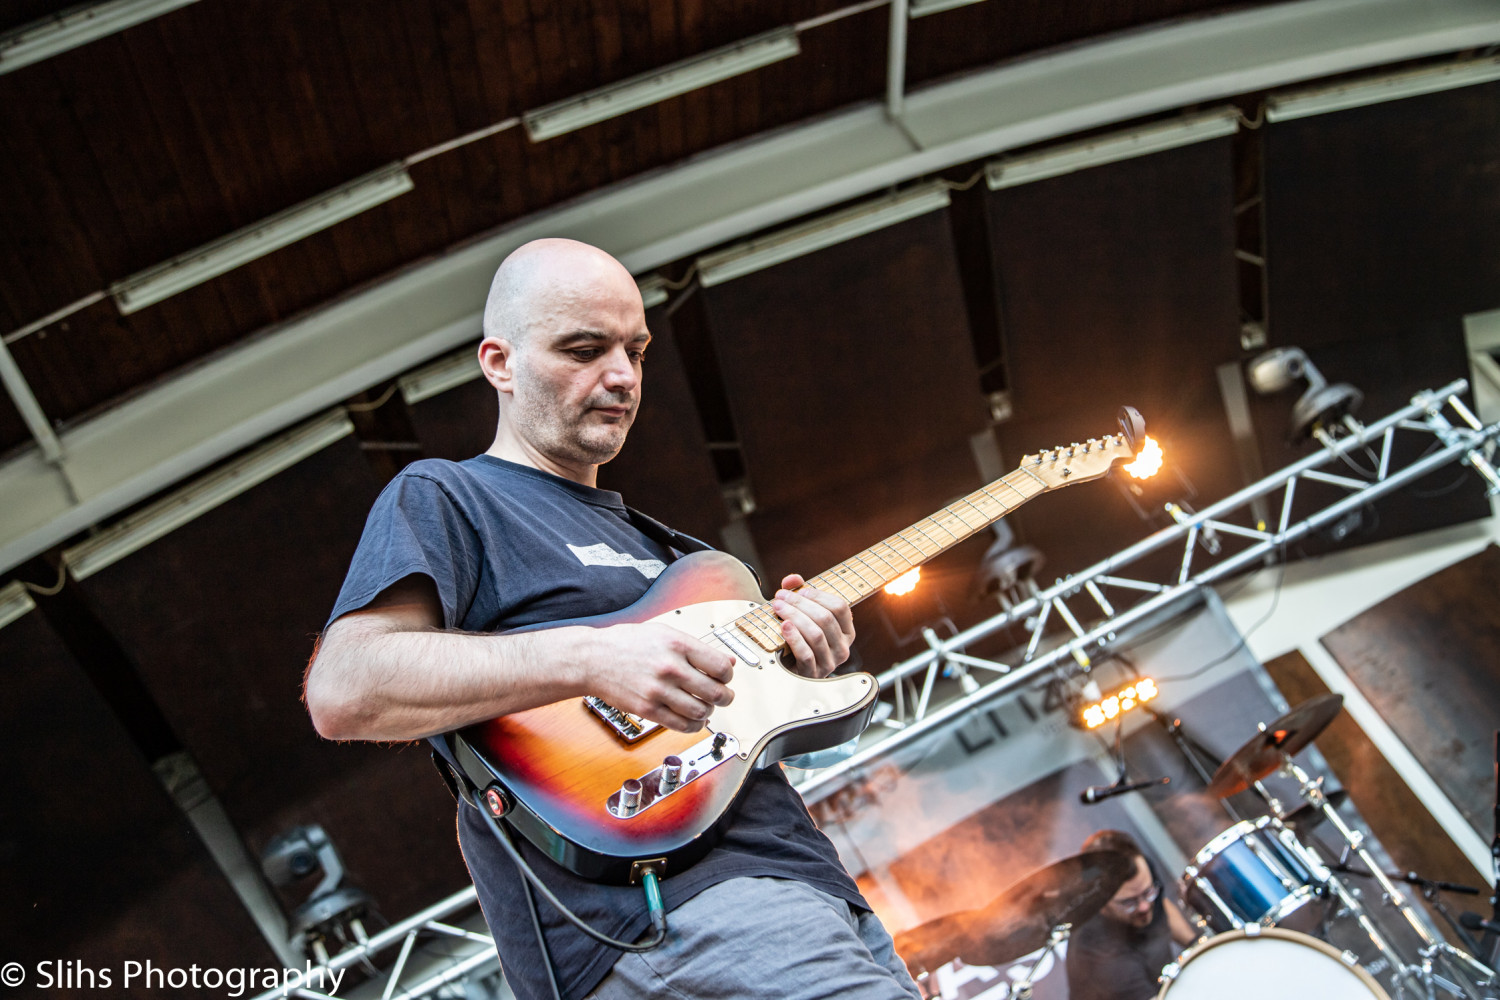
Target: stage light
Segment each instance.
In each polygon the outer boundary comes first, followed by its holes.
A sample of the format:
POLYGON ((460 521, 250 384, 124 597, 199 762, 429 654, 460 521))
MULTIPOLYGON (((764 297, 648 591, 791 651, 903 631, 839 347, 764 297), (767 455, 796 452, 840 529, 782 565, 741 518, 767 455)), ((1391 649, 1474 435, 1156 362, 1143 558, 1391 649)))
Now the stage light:
POLYGON ((912 592, 916 587, 920 579, 920 567, 915 567, 893 580, 884 587, 885 593, 892 596, 901 596, 912 592))
POLYGON ((1115 718, 1156 697, 1159 691, 1152 678, 1141 678, 1111 695, 1085 707, 1082 711, 1082 716, 1085 726, 1089 729, 1094 729, 1115 718))
POLYGON ((1265 352, 1251 361, 1246 370, 1246 379, 1259 394, 1268 395, 1283 391, 1299 381, 1306 381, 1307 388, 1293 406, 1289 437, 1295 441, 1316 437, 1325 445, 1332 443, 1325 426, 1339 422, 1352 423, 1354 413, 1362 402, 1362 394, 1349 383, 1329 384, 1301 348, 1285 347, 1265 352))
POLYGON ((801 51, 795 29, 788 26, 727 46, 561 101, 524 113, 522 119, 530 140, 537 142, 560 135, 640 109, 797 55, 801 51))
POLYGON ((366 175, 323 194, 112 284, 109 290, 121 314, 129 314, 223 274, 412 190, 415 184, 401 165, 392 165, 366 175))
POLYGON ((1044 555, 1034 546, 1017 544, 1014 531, 1003 517, 992 526, 996 539, 982 556, 974 577, 974 589, 980 598, 994 593, 1003 607, 1008 609, 1025 597, 1021 589, 1025 584, 1034 592, 1034 579, 1046 562, 1044 555))
POLYGON ((1133 462, 1123 466, 1124 470, 1135 479, 1145 479, 1154 475, 1161 469, 1163 462, 1163 450, 1157 441, 1148 435, 1141 451, 1133 462))

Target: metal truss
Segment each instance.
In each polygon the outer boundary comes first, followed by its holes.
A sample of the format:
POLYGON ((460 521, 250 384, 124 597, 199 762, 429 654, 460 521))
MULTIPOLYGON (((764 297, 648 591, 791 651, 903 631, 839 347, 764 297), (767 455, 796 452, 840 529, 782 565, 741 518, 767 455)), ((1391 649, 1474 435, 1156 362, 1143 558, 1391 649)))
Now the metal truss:
MULTIPOLYGON (((346 949, 321 964, 310 965, 302 972, 289 977, 285 984, 259 994, 254 1000, 295 997, 329 1000, 355 996, 374 997, 378 988, 380 1000, 407 1000, 438 995, 444 989, 464 990, 457 994, 476 1000, 474 984, 498 972, 499 963, 492 937, 459 925, 458 919, 478 915, 476 890, 471 886, 346 949), (414 950, 423 937, 443 939, 451 951, 439 960, 414 958, 414 950), (366 970, 369 976, 334 992, 328 992, 331 974, 357 965, 366 970), (379 971, 373 959, 398 948, 388 971, 379 971)), ((486 998, 500 995, 487 987, 478 993, 486 998)))
MULTIPOLYGON (((1177 523, 1044 590, 1040 590, 994 617, 943 641, 928 629, 929 650, 889 668, 877 678, 892 702, 893 713, 864 734, 852 758, 811 774, 797 786, 809 799, 826 796, 876 759, 958 719, 978 705, 1050 672, 1080 670, 1124 628, 1170 607, 1193 592, 1265 561, 1275 552, 1349 513, 1456 460, 1471 465, 1489 482, 1491 495, 1500 494, 1500 479, 1485 457, 1486 445, 1500 438, 1500 422, 1484 427, 1458 398, 1468 385, 1461 379, 1439 390, 1416 395, 1410 405, 1365 428, 1354 424, 1344 438, 1323 438, 1323 446, 1312 455, 1194 515, 1174 514, 1177 523), (965 646, 1018 623, 1030 635, 1014 664, 968 655, 965 646), (1294 524, 1290 518, 1297 485, 1303 481, 1327 483, 1348 490, 1346 496, 1294 524), (1174 577, 1162 582, 1126 575, 1124 569, 1149 554, 1175 544, 1182 550, 1174 577), (1398 431, 1435 437, 1436 449, 1397 470, 1392 447, 1398 431), (1201 541, 1225 537, 1245 539, 1245 548, 1195 572, 1193 563, 1201 541), (1379 447, 1378 466, 1372 479, 1358 479, 1325 469, 1371 447, 1379 447), (1231 518, 1249 518, 1251 504, 1280 491, 1280 518, 1274 530, 1258 523, 1251 527, 1231 518), (1053 620, 1064 622, 1072 638, 1043 651, 1044 632, 1053 620), (959 676, 961 690, 956 696, 935 694, 935 682, 945 671, 959 676), (1109 599, 1108 592, 1150 595, 1122 610, 1109 599), (907 679, 924 674, 916 699, 904 697, 907 679), (980 685, 972 671, 996 672, 996 679, 980 685), (1457 427, 1442 414, 1449 407, 1462 421, 1457 427), (1087 612, 1074 611, 1070 600, 1088 605, 1087 612)), ((358 986, 359 996, 374 996, 371 984, 385 980, 381 1000, 415 1000, 464 985, 465 995, 475 1000, 473 984, 499 967, 492 938, 443 920, 477 906, 472 886, 309 969, 254 1000, 291 996, 336 1000, 338 995, 323 991, 329 972, 360 965, 373 974, 358 986), (413 950, 422 935, 440 935, 463 947, 462 953, 414 967, 413 950), (400 947, 388 972, 377 972, 372 959, 400 947)))
POLYGON ((1456 460, 1472 467, 1486 480, 1490 496, 1500 495, 1500 478, 1486 456, 1487 447, 1500 437, 1500 421, 1485 427, 1458 398, 1468 387, 1463 379, 1438 390, 1418 393, 1409 405, 1366 427, 1349 421, 1345 437, 1320 436, 1321 448, 1311 455, 1191 516, 1168 506, 1176 523, 1010 606, 996 616, 944 640, 924 629, 929 649, 880 673, 878 680, 892 713, 864 734, 851 758, 810 774, 796 785, 806 798, 815 799, 830 794, 873 761, 963 717, 976 706, 1045 676, 1080 672, 1125 628, 1187 600, 1194 592, 1272 559, 1285 547, 1456 460), (1010 662, 973 656, 964 651, 968 645, 1014 625, 1028 634, 1024 647, 1010 662), (1346 496, 1293 523, 1293 502, 1299 482, 1326 483, 1347 490, 1346 496), (1143 573, 1127 576, 1126 569, 1146 556, 1175 544, 1182 552, 1175 571, 1166 579, 1146 579, 1143 573), (1398 468, 1393 447, 1398 432, 1434 437, 1432 450, 1398 468), (1365 454, 1378 448, 1372 478, 1355 478, 1327 467, 1355 468, 1351 453, 1365 454), (1219 553, 1226 538, 1244 540, 1244 548, 1194 571, 1200 547, 1219 553), (1280 493, 1280 514, 1274 529, 1254 518, 1252 508, 1280 493), (1062 621, 1071 637, 1044 650, 1042 641, 1050 623, 1062 621), (959 691, 939 695, 934 688, 939 677, 946 674, 960 680, 959 691), (1000 675, 983 685, 973 674, 980 671, 1000 675), (909 686, 920 673, 920 693, 910 696, 909 686), (1443 412, 1450 408, 1460 421, 1456 426, 1443 412))

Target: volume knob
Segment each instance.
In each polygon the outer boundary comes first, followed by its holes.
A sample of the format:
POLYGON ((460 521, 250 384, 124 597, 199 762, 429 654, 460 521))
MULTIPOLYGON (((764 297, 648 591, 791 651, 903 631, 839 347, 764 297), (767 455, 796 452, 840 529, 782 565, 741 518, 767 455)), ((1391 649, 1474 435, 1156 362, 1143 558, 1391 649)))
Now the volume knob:
POLYGON ((674 788, 680 783, 682 762, 680 757, 676 755, 671 755, 664 758, 660 774, 660 788, 665 792, 674 788))

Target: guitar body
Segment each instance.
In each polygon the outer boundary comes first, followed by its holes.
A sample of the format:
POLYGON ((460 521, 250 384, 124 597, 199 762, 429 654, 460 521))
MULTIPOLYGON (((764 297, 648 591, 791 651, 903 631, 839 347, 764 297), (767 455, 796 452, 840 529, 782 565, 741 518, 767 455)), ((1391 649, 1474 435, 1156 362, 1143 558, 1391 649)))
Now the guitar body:
POLYGON ((728 643, 715 634, 762 601, 755 579, 739 560, 721 552, 699 552, 673 561, 636 603, 608 615, 551 623, 539 627, 595 626, 658 621, 729 649, 736 657, 731 705, 715 708, 706 731, 687 734, 656 727, 631 740, 581 699, 572 699, 490 720, 450 735, 455 755, 471 781, 480 788, 499 785, 509 802, 508 822, 553 860, 588 879, 619 884, 631 882, 635 863, 653 861, 670 877, 709 851, 754 770, 784 758, 844 743, 863 730, 876 703, 877 686, 868 674, 837 675, 821 679, 804 678, 781 666, 777 653, 761 649, 738 632, 728 643), (619 815, 620 789, 630 780, 643 781, 644 805, 629 815, 619 815), (678 783, 664 790, 658 771, 670 755, 683 761, 678 783), (716 758, 713 743, 719 733, 722 745, 716 758))

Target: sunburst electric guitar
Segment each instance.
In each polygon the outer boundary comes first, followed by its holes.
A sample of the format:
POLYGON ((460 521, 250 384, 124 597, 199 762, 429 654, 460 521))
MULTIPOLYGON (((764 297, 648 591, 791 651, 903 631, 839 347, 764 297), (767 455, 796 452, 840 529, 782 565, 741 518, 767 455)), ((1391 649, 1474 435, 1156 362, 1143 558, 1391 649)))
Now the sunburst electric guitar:
MULTIPOLYGON (((744 564, 728 554, 710 551, 689 554, 671 563, 637 602, 613 614, 551 623, 543 627, 664 622, 724 648, 735 656, 732 704, 715 708, 704 732, 684 734, 623 712, 595 697, 572 699, 490 720, 446 736, 456 759, 490 808, 552 859, 583 877, 606 883, 628 884, 648 865, 669 877, 706 854, 754 770, 799 754, 838 745, 860 734, 870 719, 878 694, 875 678, 862 672, 810 679, 783 667, 780 623, 744 564)), ((1145 438, 1140 415, 1127 406, 1121 410, 1121 433, 1027 456, 1016 470, 809 580, 807 585, 859 602, 896 578, 983 529, 1041 493, 1104 476, 1116 462, 1132 458, 1145 438)))

